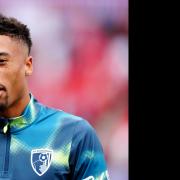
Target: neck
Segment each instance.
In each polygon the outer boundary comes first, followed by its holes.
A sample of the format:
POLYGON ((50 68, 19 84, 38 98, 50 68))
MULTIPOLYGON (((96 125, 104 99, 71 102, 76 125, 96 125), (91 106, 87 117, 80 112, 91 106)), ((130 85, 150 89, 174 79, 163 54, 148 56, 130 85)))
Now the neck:
POLYGON ((28 104, 30 100, 30 97, 28 91, 27 94, 26 92, 24 96, 23 96, 14 103, 12 103, 14 104, 10 106, 12 107, 7 108, 5 111, 1 112, 0 113, 0 117, 10 118, 15 117, 17 117, 21 115, 25 108, 28 104))

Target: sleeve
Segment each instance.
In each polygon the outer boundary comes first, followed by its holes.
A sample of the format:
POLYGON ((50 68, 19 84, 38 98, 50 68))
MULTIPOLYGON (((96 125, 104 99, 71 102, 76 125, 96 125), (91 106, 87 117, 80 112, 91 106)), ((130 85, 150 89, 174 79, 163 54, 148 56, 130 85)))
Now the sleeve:
POLYGON ((71 175, 71 179, 78 180, 109 180, 109 176, 108 174, 106 162, 105 160, 103 151, 102 146, 97 136, 95 131, 92 127, 87 121, 83 120, 78 123, 78 124, 75 129, 72 142, 70 158, 71 175))

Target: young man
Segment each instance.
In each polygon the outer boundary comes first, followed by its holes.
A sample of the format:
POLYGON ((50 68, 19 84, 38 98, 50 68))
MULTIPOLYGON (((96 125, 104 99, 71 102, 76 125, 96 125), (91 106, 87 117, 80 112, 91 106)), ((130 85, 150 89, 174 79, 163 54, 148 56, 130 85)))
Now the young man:
POLYGON ((35 180, 42 179, 47 180, 56 179, 95 180, 93 179, 103 180, 108 179, 108 174, 106 164, 103 153, 102 147, 98 139, 94 130, 87 121, 81 118, 62 111, 47 107, 37 101, 29 91, 26 77, 32 74, 33 68, 30 52, 32 44, 29 29, 15 18, 10 18, 0 15, 0 179, 7 180, 35 180))

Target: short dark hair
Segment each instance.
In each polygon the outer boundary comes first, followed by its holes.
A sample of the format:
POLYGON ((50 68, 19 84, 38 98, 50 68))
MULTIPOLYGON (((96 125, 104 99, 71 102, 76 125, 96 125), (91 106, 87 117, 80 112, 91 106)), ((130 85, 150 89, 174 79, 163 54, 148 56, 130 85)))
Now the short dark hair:
POLYGON ((31 41, 30 31, 27 26, 16 19, 12 17, 7 17, 1 14, 0 15, 0 35, 6 35, 16 39, 21 40, 28 46, 28 50, 29 52, 27 53, 30 53, 32 45, 32 39, 31 41))

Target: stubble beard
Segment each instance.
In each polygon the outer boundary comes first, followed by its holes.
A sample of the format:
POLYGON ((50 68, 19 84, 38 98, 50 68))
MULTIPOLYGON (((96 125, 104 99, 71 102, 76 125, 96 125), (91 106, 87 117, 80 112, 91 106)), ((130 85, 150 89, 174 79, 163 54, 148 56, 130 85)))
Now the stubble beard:
POLYGON ((8 96, 7 95, 4 97, 0 97, 0 113, 4 112, 8 107, 8 96))

